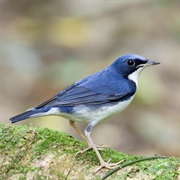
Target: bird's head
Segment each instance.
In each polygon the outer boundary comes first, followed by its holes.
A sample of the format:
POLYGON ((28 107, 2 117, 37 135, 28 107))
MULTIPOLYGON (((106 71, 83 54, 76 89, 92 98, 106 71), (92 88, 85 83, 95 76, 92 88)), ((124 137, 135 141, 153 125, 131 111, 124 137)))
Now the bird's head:
POLYGON ((156 61, 152 61, 145 58, 136 54, 128 54, 120 57, 115 61, 113 62, 111 66, 117 70, 122 76, 129 79, 133 81, 137 84, 138 79, 139 75, 142 71, 145 68, 149 66, 154 65, 160 64, 160 63, 156 61))

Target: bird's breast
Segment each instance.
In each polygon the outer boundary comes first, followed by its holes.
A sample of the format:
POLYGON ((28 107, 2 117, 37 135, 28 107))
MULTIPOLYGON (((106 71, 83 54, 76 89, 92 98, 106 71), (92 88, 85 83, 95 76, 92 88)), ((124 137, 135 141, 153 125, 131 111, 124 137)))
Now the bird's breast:
POLYGON ((73 108, 73 114, 76 119, 80 121, 85 121, 89 123, 93 123, 94 125, 103 120, 106 119, 114 114, 115 114, 124 110, 131 102, 134 96, 132 96, 127 100, 118 102, 113 104, 109 103, 102 105, 96 108, 90 106, 84 105, 80 105, 73 108))

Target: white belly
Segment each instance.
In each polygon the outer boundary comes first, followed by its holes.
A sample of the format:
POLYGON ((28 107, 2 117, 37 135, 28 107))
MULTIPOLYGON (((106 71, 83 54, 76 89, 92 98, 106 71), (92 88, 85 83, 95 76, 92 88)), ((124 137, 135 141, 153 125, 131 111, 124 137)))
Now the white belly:
POLYGON ((104 106, 95 110, 90 109, 92 108, 87 107, 84 105, 82 105, 75 107, 74 108, 75 113, 73 114, 76 118, 73 120, 81 121, 85 121, 89 123, 91 122, 93 126, 94 125, 103 120, 115 114, 124 110, 131 102, 134 96, 129 99, 129 100, 121 102, 118 103, 118 104, 111 106, 104 106))
POLYGON ((68 113, 61 112, 59 108, 55 107, 50 109, 49 111, 35 114, 30 117, 38 117, 43 116, 54 115, 61 116, 74 121, 79 121, 84 122, 91 123, 93 126, 101 121, 106 119, 114 114, 115 114, 124 110, 131 102, 134 96, 132 96, 129 100, 117 103, 117 104, 109 106, 106 106, 100 107, 96 109, 88 107, 85 105, 80 105, 73 108, 73 113, 68 114, 68 113))

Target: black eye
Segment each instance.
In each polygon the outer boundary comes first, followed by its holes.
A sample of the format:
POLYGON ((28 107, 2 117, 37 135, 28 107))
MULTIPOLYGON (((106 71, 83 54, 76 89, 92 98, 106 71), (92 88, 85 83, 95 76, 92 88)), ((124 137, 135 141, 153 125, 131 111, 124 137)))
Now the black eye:
POLYGON ((135 64, 136 63, 132 60, 128 60, 127 63, 129 66, 134 66, 135 64))

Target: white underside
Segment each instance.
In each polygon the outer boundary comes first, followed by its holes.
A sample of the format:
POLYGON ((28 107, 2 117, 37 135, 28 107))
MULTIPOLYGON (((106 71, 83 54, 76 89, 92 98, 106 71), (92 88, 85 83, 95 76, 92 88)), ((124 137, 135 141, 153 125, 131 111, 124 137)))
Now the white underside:
POLYGON ((74 108, 74 109, 76 113, 74 115, 75 119, 73 120, 80 121, 84 121, 90 123, 90 121, 92 125, 94 125, 105 119, 106 119, 114 114, 115 114, 122 111, 129 105, 132 100, 134 96, 129 99, 129 100, 121 102, 117 103, 119 104, 108 106, 104 106, 100 108, 95 109, 97 110, 92 110, 92 109, 84 105, 81 105, 74 108))
POLYGON ((109 106, 105 106, 95 109, 95 110, 90 108, 85 105, 80 105, 73 108, 74 113, 72 114, 68 114, 60 112, 59 108, 55 107, 50 109, 49 111, 32 115, 31 118, 35 118, 36 117, 53 115, 65 117, 66 118, 75 121, 85 122, 90 123, 93 125, 94 125, 105 119, 106 119, 114 114, 115 114, 122 111, 129 105, 132 100, 134 96, 129 99, 129 100, 121 102, 117 103, 119 104, 109 106))
POLYGON ((31 118, 39 117, 43 116, 54 115, 60 115, 61 114, 59 110, 59 108, 55 107, 57 108, 53 107, 55 108, 52 108, 48 111, 46 112, 38 113, 31 115, 31 118))

